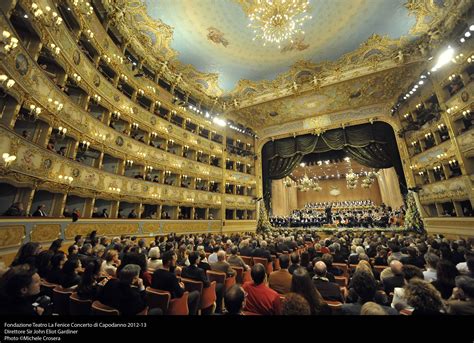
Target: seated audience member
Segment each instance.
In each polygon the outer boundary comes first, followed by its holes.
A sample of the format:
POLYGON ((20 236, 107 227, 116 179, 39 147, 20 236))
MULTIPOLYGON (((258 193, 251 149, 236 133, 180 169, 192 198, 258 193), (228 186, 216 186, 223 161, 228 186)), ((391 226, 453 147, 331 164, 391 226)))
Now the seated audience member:
POLYGON ((238 250, 237 246, 233 246, 231 249, 231 255, 227 260, 228 263, 232 266, 241 267, 246 271, 250 269, 250 267, 246 264, 245 263, 240 256, 236 255, 238 254, 238 250))
MULTIPOLYGON (((343 304, 342 309, 342 314, 347 315, 360 315, 361 307, 367 302, 373 302, 376 295, 377 287, 376 280, 372 275, 365 271, 356 271, 353 276, 351 281, 356 295, 358 299, 355 303, 349 303, 343 304)), ((393 315, 399 314, 396 310, 386 306, 381 306, 388 314, 393 315)))
MULTIPOLYGON (((174 273, 169 270, 176 268, 177 257, 175 251, 167 251, 162 254, 162 266, 154 271, 152 278, 152 288, 170 292, 172 299, 181 297, 185 293, 184 284, 180 282, 174 273)), ((188 296, 188 303, 190 315, 197 315, 200 303, 200 295, 198 291, 191 291, 188 296)))
POLYGON ((75 244, 74 244, 68 247, 68 255, 67 253, 68 258, 71 258, 78 255, 79 251, 79 247, 75 244))
POLYGON ((242 256, 249 256, 249 257, 253 256, 253 253, 254 249, 250 246, 250 242, 249 239, 244 239, 246 240, 242 240, 239 246, 240 254, 242 256))
POLYGON ((82 266, 81 261, 77 258, 73 258, 66 261, 63 266, 62 271, 61 279, 59 284, 64 288, 68 289, 69 288, 74 288, 78 285, 82 278, 79 276, 79 272, 82 271, 82 266))
POLYGON ((449 299, 446 303, 447 311, 448 314, 459 315, 474 315, 474 279, 468 276, 462 275, 461 276, 457 276, 455 280, 456 288, 453 289, 453 293, 449 299))
POLYGON ((245 311, 256 313, 263 315, 279 315, 281 312, 281 303, 279 294, 266 285, 266 271, 264 266, 258 263, 252 267, 251 272, 252 281, 246 282, 243 286, 244 291, 247 292, 247 297, 246 304, 244 308, 245 311))
POLYGON ((331 315, 331 309, 324 300, 312 281, 310 276, 307 270, 303 267, 299 267, 293 272, 291 288, 291 293, 296 293, 304 297, 310 306, 311 315, 331 315))
POLYGON ((42 204, 43 205, 39 205, 36 210, 32 215, 34 217, 46 217, 48 216, 46 212, 46 205, 42 204))
POLYGON ((269 281, 269 287, 274 290, 280 294, 285 294, 290 292, 292 279, 292 275, 288 272, 289 262, 289 256, 286 254, 282 254, 279 256, 280 270, 274 271, 270 274, 268 281, 269 281))
POLYGON ((380 266, 384 266, 388 265, 387 260, 387 250, 380 245, 378 245, 376 249, 377 250, 377 254, 375 257, 374 261, 374 265, 380 266))
POLYGON ((96 300, 98 296, 99 288, 98 280, 100 273, 101 266, 99 258, 91 258, 86 262, 85 268, 78 286, 76 289, 79 298, 84 299, 96 300))
POLYGON ((211 270, 211 267, 207 260, 205 251, 203 247, 201 246, 199 246, 197 250, 199 253, 200 257, 200 261, 198 265, 198 267, 206 271, 209 270, 211 270))
POLYGON ((456 268, 453 263, 447 260, 440 260, 437 266, 437 276, 436 280, 432 281, 431 283, 441 294, 442 298, 446 300, 452 295, 453 289, 455 286, 455 278, 460 274, 456 268))
MULTIPOLYGON (((210 287, 210 282, 207 275, 206 276, 206 271, 198 267, 200 260, 200 256, 198 252, 194 251, 189 254, 189 260, 190 266, 183 268, 181 273, 181 277, 198 281, 202 281, 204 289, 210 287)), ((216 313, 222 313, 222 302, 224 294, 224 283, 216 283, 216 313)))
POLYGON ((314 272, 313 281, 314 285, 321 295, 323 299, 330 301, 334 301, 345 302, 339 286, 337 283, 332 282, 331 283, 327 277, 327 272, 325 263, 323 261, 319 261, 315 263, 313 270, 314 272))
POLYGON ((419 258, 417 249, 414 247, 409 247, 405 250, 408 254, 408 256, 405 256, 401 258, 400 262, 404 265, 411 265, 415 266, 419 268, 424 268, 424 264, 419 258))
POLYGON ((460 274, 467 275, 471 273, 472 273, 474 276, 474 251, 468 250, 466 248, 464 255, 464 261, 456 264, 456 268, 457 268, 460 274), (467 262, 471 259, 472 259, 473 267, 471 272, 470 271, 468 267, 468 263, 467 262))
POLYGON ((422 272, 424 276, 424 280, 430 282, 435 281, 437 278, 437 266, 439 262, 439 257, 436 255, 432 253, 427 253, 425 256, 426 266, 426 270, 422 272))
POLYGON ((46 276, 46 281, 50 283, 56 284, 60 284, 62 276, 62 269, 64 265, 67 260, 67 257, 65 253, 61 251, 59 251, 59 252, 53 255, 50 261, 50 269, 46 276))
POLYGON ((374 302, 368 302, 364 304, 361 309, 360 315, 388 315, 386 311, 382 308, 382 306, 374 302))
POLYGON ((137 218, 137 215, 134 209, 132 209, 129 214, 128 217, 129 219, 133 219, 137 218))
POLYGON ((119 273, 119 279, 112 279, 108 281, 98 295, 98 298, 101 303, 116 309, 123 315, 135 315, 141 312, 146 308, 146 304, 144 300, 145 294, 145 288, 142 281, 139 277, 140 271, 140 266, 133 264, 127 264, 119 273))
POLYGON ((18 251, 11 265, 11 266, 15 266, 24 264, 28 264, 32 268, 36 266, 37 260, 36 262, 37 257, 41 250, 40 244, 35 242, 29 242, 22 245, 18 251))
POLYGON ((283 301, 282 306, 282 310, 281 315, 297 316, 300 315, 312 315, 311 311, 310 306, 308 302, 304 297, 299 294, 295 293, 288 293, 283 301))
POLYGON ((40 291, 40 277, 35 268, 33 268, 26 264, 22 265, 18 265, 10 268, 0 277, 0 315, 9 316, 15 315, 30 316, 42 315, 45 309, 43 307, 34 305, 35 301, 35 297, 39 295, 40 291))
POLYGON ((148 254, 147 267, 148 272, 152 273, 163 264, 160 258, 160 251, 159 247, 156 246, 151 248, 148 254))
POLYGON ((51 259, 52 259, 54 255, 51 251, 47 250, 43 250, 37 255, 35 260, 35 264, 37 271, 41 278, 46 279, 51 270, 51 259))
POLYGON ((402 287, 395 287, 393 292, 393 296, 391 304, 391 307, 399 311, 405 309, 412 310, 414 309, 410 308, 406 302, 404 287, 409 281, 414 278, 418 278, 423 280, 423 274, 421 270, 415 266, 411 265, 404 265, 402 273, 404 278, 404 286, 402 287))
POLYGON ((288 269, 289 274, 293 274, 294 270, 296 270, 299 266, 300 268, 300 257, 298 253, 295 252, 290 255, 291 264, 288 269))
POLYGON ((405 293, 405 297, 408 305, 413 308, 412 315, 440 315, 440 312, 443 308, 443 304, 442 300, 441 295, 437 289, 433 285, 426 281, 414 278, 404 287, 405 293))
POLYGON ((211 264, 216 263, 218 261, 217 256, 217 254, 220 249, 220 247, 219 246, 216 246, 212 247, 212 252, 209 256, 208 259, 208 263, 211 264))
POLYGON ((116 276, 117 268, 120 266, 121 262, 119 258, 119 254, 117 250, 111 249, 110 251, 109 249, 105 255, 105 258, 101 266, 101 271, 102 273, 111 277, 115 277, 116 276))
POLYGON ((225 293, 224 304, 225 302, 225 315, 243 315, 242 311, 245 305, 245 300, 246 296, 245 292, 240 285, 235 284, 228 289, 225 293))
POLYGON ((23 205, 21 202, 14 202, 7 210, 7 211, 3 213, 3 216, 15 216, 13 217, 25 216, 25 213, 23 205))
POLYGON ((385 277, 382 281, 385 293, 389 294, 394 291, 395 286, 396 287, 403 287, 404 283, 403 270, 403 265, 400 261, 396 260, 392 260, 390 263, 390 268, 392 272, 393 276, 387 277, 385 277))
POLYGON ((217 257, 218 261, 210 264, 211 268, 211 270, 224 273, 229 277, 233 276, 237 273, 232 269, 230 265, 225 259, 226 255, 225 251, 221 250, 217 253, 217 257))
POLYGON ((268 246, 267 242, 263 240, 263 241, 260 242, 260 247, 255 249, 253 252, 252 256, 255 257, 257 257, 266 258, 268 262, 272 262, 272 257, 270 252, 267 248, 268 246))
POLYGON ((333 256, 330 254, 323 254, 321 260, 325 263, 327 271, 327 273, 331 275, 330 277, 332 280, 330 281, 334 282, 335 280, 332 276, 341 276, 343 273, 344 272, 340 269, 332 265, 333 261, 333 256))

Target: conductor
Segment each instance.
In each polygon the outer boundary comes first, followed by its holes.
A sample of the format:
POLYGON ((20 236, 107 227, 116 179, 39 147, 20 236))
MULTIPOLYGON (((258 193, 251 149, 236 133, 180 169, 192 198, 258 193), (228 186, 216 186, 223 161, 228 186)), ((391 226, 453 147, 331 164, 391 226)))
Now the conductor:
POLYGON ((332 224, 333 223, 332 218, 332 208, 330 204, 329 206, 325 208, 326 220, 326 221, 328 224, 332 224))

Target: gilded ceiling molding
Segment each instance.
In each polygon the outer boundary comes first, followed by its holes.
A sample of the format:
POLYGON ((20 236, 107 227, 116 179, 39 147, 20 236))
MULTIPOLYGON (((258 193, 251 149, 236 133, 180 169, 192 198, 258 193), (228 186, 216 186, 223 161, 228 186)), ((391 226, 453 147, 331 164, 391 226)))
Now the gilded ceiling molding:
POLYGON ((351 80, 337 83, 329 87, 318 88, 299 95, 295 95, 253 106, 233 112, 235 118, 253 127, 259 137, 264 137, 268 131, 264 129, 274 126, 280 126, 285 123, 343 111, 350 112, 356 109, 379 104, 391 103, 395 97, 402 92, 407 81, 412 79, 419 72, 423 66, 417 63, 402 68, 394 68, 351 80))
MULTIPOLYGON (((407 36, 396 40, 376 36, 370 37, 357 51, 344 55, 336 62, 325 62, 308 66, 312 62, 298 62, 287 72, 280 75, 273 81, 264 80, 257 82, 242 80, 234 91, 222 97, 223 109, 227 111, 231 109, 254 104, 256 99, 260 102, 268 101, 281 96, 287 96, 289 91, 296 93, 307 83, 317 87, 330 83, 359 76, 363 73, 372 72, 398 64, 404 64, 428 53, 428 41, 430 46, 439 41, 446 33, 456 25, 470 6, 470 0, 446 0, 442 8, 433 0, 410 0, 404 5, 417 19, 409 34, 422 36, 419 43, 408 41, 407 36), (384 62, 388 62, 389 66, 384 66, 384 62)), ((193 66, 180 63, 177 59, 178 53, 170 47, 173 33, 173 28, 148 16, 144 0, 105 0, 103 3, 111 18, 125 37, 131 37, 130 44, 139 52, 150 58, 150 62, 155 69, 159 70, 171 80, 182 80, 180 87, 191 93, 198 92, 207 96, 207 100, 211 101, 217 97, 221 97, 223 93, 217 84, 218 74, 198 72, 193 66)), ((256 4, 251 0, 235 0, 247 14, 256 4)), ((231 117, 234 112, 229 112, 231 117)))

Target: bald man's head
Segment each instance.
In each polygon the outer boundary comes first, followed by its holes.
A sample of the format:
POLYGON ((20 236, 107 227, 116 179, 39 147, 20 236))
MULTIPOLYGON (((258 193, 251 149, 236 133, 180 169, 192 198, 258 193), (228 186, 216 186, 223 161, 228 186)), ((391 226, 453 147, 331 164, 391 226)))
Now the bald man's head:
POLYGON ((321 277, 326 275, 327 269, 326 265, 323 261, 319 261, 315 263, 314 267, 314 271, 317 276, 321 276, 321 277))
POLYGON ((400 261, 396 260, 392 260, 390 264, 391 271, 396 275, 398 275, 402 274, 403 269, 403 265, 400 261))
POLYGON ((217 253, 217 257, 218 261, 224 261, 226 256, 226 254, 224 250, 219 250, 217 253))

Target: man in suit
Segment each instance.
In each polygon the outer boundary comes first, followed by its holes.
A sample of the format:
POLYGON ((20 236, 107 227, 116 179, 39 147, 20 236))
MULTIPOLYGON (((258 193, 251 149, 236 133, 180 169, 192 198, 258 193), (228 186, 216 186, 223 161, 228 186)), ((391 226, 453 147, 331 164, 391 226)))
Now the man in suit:
POLYGON ((236 272, 232 269, 229 263, 225 260, 226 254, 224 250, 219 250, 217 254, 217 257, 218 261, 214 263, 211 263, 211 270, 219 272, 226 273, 226 275, 230 277, 235 275, 236 272))
POLYGON ((474 279, 468 276, 462 275, 455 278, 456 288, 453 289, 453 293, 451 297, 447 302, 447 310, 448 314, 461 315, 474 315, 474 279))
POLYGON ((144 300, 145 292, 145 288, 143 284, 143 280, 139 278, 140 268, 137 264, 127 264, 119 273, 119 278, 109 280, 100 292, 98 298, 101 303, 119 310, 120 314, 125 315, 135 315, 146 309, 146 304, 144 300))
POLYGON ((260 246, 260 247, 255 249, 253 252, 253 257, 258 257, 265 258, 269 261, 267 262, 272 262, 272 257, 269 250, 267 250, 267 242, 265 241, 261 241, 260 246))
POLYGON ((384 286, 384 290, 388 296, 391 292, 393 292, 396 287, 404 287, 403 265, 400 261, 396 260, 392 260, 390 264, 390 268, 392 272, 393 276, 387 277, 382 280, 383 286, 384 286))
POLYGON ((37 217, 46 217, 47 215, 46 210, 45 212, 46 206, 43 204, 38 206, 36 211, 32 214, 32 216, 37 217))
POLYGON ((323 261, 319 261, 315 263, 313 270, 315 274, 313 278, 313 283, 320 293, 322 297, 326 300, 331 301, 338 301, 343 303, 344 301, 339 285, 335 283, 330 281, 327 277, 327 266, 323 261))
MULTIPOLYGON (((189 254, 188 258, 190 265, 184 268, 181 273, 181 277, 189 279, 203 282, 203 288, 209 288, 210 284, 206 271, 202 269, 198 266, 200 262, 200 254, 196 251, 194 251, 189 254)), ((216 313, 222 313, 222 304, 224 293, 224 284, 218 283, 216 286, 216 313)))
POLYGON ((279 257, 280 266, 280 270, 272 272, 269 277, 269 287, 276 291, 280 294, 284 294, 289 293, 291 289, 292 277, 288 270, 289 264, 289 257, 285 254, 281 254, 279 257))
MULTIPOLYGON (((171 268, 175 269, 177 258, 176 253, 172 251, 166 251, 162 256, 162 267, 155 270, 152 276, 152 288, 170 292, 172 299, 182 297, 185 291, 184 284, 178 281, 178 279, 174 273, 170 271, 171 268)), ((188 302, 189 310, 191 315, 197 315, 200 302, 200 295, 198 291, 191 291, 188 296, 188 302)))

